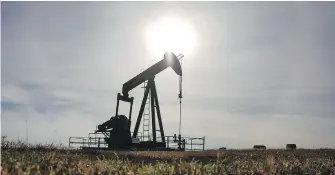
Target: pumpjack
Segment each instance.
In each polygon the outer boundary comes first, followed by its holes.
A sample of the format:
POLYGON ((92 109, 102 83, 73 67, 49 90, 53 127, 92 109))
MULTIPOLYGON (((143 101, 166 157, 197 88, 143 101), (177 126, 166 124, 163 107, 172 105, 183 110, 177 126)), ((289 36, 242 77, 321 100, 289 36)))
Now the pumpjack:
MULTIPOLYGON (((122 90, 122 94, 120 93, 117 94, 117 98, 116 111, 115 116, 112 117, 107 121, 97 126, 95 133, 99 132, 104 133, 105 137, 104 139, 108 146, 108 149, 117 150, 172 150, 168 148, 167 149, 161 114, 157 93, 155 82, 155 76, 167 68, 171 67, 177 75, 182 76, 182 69, 179 60, 175 54, 171 52, 164 53, 164 58, 144 71, 123 84, 122 90), (146 101, 150 92, 151 104, 151 113, 152 131, 153 139, 150 141, 140 141, 137 137, 139 128, 143 114, 146 102, 146 101), (131 122, 132 112, 134 97, 129 97, 129 92, 136 87, 145 82, 147 82, 147 84, 134 129, 132 136, 131 133, 131 122), (130 109, 128 118, 124 115, 118 115, 120 101, 126 102, 130 103, 130 109), (155 119, 156 111, 159 126, 159 130, 156 130, 156 117, 155 119), (160 137, 159 142, 156 135, 156 131, 160 131, 160 137)), ((180 91, 179 98, 181 98, 181 89, 180 91)), ((181 149, 180 142, 178 149, 181 149)), ((180 133, 179 135, 179 141, 180 139, 180 133)))

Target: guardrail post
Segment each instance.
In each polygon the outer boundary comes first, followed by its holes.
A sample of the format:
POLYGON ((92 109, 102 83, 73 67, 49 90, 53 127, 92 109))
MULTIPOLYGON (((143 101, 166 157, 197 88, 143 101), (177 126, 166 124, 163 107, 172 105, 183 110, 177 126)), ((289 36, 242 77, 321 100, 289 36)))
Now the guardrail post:
POLYGON ((99 136, 98 143, 98 148, 100 148, 100 138, 99 136))
POLYGON ((203 152, 205 149, 205 137, 203 137, 203 152))
POLYGON ((191 140, 191 151, 193 151, 192 145, 193 145, 192 141, 193 141, 192 137, 190 140, 191 140))

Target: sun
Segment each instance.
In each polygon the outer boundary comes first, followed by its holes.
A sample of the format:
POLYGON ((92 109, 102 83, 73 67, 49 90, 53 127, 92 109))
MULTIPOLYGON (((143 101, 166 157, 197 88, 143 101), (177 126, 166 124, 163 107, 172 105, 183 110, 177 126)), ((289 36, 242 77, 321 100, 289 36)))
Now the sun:
POLYGON ((158 59, 158 60, 162 58, 165 52, 173 52, 177 55, 182 54, 186 56, 193 54, 196 46, 196 32, 193 25, 189 23, 185 20, 181 18, 168 16, 170 17, 165 17, 161 18, 154 22, 146 28, 145 35, 146 45, 149 52, 153 58, 158 59))

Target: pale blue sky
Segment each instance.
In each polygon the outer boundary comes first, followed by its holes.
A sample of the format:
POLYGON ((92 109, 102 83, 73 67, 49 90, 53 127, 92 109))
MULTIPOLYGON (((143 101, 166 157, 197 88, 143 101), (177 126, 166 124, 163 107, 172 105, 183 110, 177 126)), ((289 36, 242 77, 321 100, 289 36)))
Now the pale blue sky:
MULTIPOLYGON (((185 58, 183 66, 184 72, 183 126, 182 133, 193 136, 207 136, 207 147, 216 147, 223 146, 241 148, 248 148, 255 144, 264 144, 270 147, 283 147, 288 143, 294 143, 302 147, 335 147, 335 140, 332 136, 335 132, 335 82, 333 76, 335 72, 335 48, 335 14, 333 2, 1 2, 1 96, 2 100, 1 131, 11 139, 25 138, 26 126, 24 118, 28 118, 29 138, 30 142, 45 142, 60 141, 66 144, 69 136, 85 136, 115 113, 116 95, 121 92, 122 84, 156 62, 160 58, 152 58, 145 46, 144 34, 146 27, 155 20, 168 15, 179 16, 193 25, 197 33, 198 45, 193 55, 185 58)), ((170 68, 157 76, 156 80, 165 131, 171 135, 178 132, 179 108, 178 97, 178 78, 170 68)), ((130 93, 135 99, 133 116, 137 116, 144 89, 138 87, 130 93)), ((121 112, 128 108, 125 104, 121 112)))

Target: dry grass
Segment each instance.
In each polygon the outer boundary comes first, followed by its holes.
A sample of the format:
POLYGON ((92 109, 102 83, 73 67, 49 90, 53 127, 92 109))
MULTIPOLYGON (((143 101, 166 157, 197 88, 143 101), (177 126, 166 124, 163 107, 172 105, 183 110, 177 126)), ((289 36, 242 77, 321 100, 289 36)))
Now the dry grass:
POLYGON ((127 174, 193 174, 310 174, 335 174, 335 150, 301 150, 291 151, 279 150, 257 151, 226 150, 219 152, 215 151, 195 152, 95 152, 82 152, 59 149, 56 149, 52 146, 41 146, 32 148, 21 143, 21 147, 14 144, 5 146, 2 145, 1 164, 1 174, 23 174, 24 171, 30 174, 111 174, 118 174, 122 175, 127 174))

